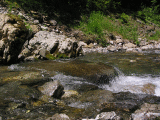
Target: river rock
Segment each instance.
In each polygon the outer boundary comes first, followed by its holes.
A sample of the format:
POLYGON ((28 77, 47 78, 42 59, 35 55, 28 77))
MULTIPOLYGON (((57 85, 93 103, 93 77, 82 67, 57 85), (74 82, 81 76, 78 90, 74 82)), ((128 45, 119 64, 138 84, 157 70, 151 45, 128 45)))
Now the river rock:
POLYGON ((76 97, 80 94, 76 91, 72 90, 64 90, 65 93, 64 94, 62 97, 62 98, 75 97, 76 97))
POLYGON ((41 93, 37 90, 35 88, 29 87, 25 85, 21 85, 21 83, 19 82, 13 82, 6 84, 0 87, 0 96, 1 100, 13 102, 18 103, 28 104, 28 102, 30 102, 34 99, 38 99, 41 93))
POLYGON ((115 46, 109 46, 107 47, 108 51, 113 52, 117 51, 117 47, 115 46))
POLYGON ((54 115, 53 116, 46 119, 47 120, 70 120, 70 118, 65 114, 58 114, 58 113, 54 115))
POLYGON ((97 115, 95 119, 96 120, 118 120, 122 119, 118 116, 116 114, 113 110, 112 112, 103 112, 97 115))
POLYGON ((54 69, 60 72, 62 72, 67 75, 68 74, 74 76, 85 78, 87 81, 98 84, 105 84, 103 83, 109 84, 110 81, 114 79, 117 75, 117 73, 115 69, 111 66, 105 65, 107 64, 99 63, 92 63, 85 61, 70 61, 69 63, 68 61, 66 65, 66 63, 54 64, 52 68, 50 64, 51 69, 54 69))
POLYGON ((29 31, 25 26, 24 22, 18 17, 14 15, 10 14, 0 14, 0 35, 1 33, 0 42, 0 55, 3 62, 4 63, 12 63, 17 62, 18 58, 18 56, 21 50, 23 45, 29 34, 29 31))
POLYGON ((137 46, 135 44, 131 43, 126 43, 126 45, 125 43, 123 47, 126 48, 135 48, 137 46))
POLYGON ((149 94, 154 95, 155 93, 156 86, 153 84, 150 83, 143 85, 142 92, 149 94))
POLYGON ((56 81, 47 82, 43 85, 38 87, 38 90, 42 92, 44 94, 49 96, 53 96, 55 98, 62 98, 60 97, 64 94, 64 90, 63 92, 64 88, 60 83, 58 80, 54 80, 56 81))
MULTIPOLYGON (((29 71, 14 71, 14 72, 12 71, 10 75, 6 75, 5 77, 1 78, 0 79, 0 83, 1 85, 11 82, 18 81, 22 83, 23 84, 28 84, 32 85, 36 84, 40 82, 42 82, 48 79, 48 76, 45 75, 38 71, 31 71, 33 72, 29 71)), ((20 69, 22 68, 17 68, 20 69)), ((4 73, 3 77, 4 75, 5 75, 4 73)))
POLYGON ((160 113, 138 113, 136 114, 132 114, 131 116, 131 120, 155 120, 158 119, 156 120, 160 119, 160 113))

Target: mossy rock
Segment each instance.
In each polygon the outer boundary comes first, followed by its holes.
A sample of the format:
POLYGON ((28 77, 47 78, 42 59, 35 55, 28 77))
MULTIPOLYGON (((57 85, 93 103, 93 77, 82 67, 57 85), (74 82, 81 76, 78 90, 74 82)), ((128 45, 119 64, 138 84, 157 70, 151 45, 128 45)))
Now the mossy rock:
POLYGON ((39 82, 44 80, 45 79, 40 72, 36 71, 31 71, 33 72, 29 71, 23 71, 19 72, 10 72, 13 73, 9 75, 9 76, 1 78, 0 80, 0 84, 2 85, 8 83, 18 81, 22 83, 23 84, 32 84, 33 85, 39 83, 39 82))

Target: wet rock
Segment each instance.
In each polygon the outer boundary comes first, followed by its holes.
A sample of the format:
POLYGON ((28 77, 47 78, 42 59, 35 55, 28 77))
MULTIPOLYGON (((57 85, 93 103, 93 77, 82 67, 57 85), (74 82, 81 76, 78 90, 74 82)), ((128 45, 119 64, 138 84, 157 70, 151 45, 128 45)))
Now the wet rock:
POLYGON ((112 112, 103 112, 97 115, 95 119, 96 120, 120 120, 121 118, 119 116, 118 117, 114 111, 112 112))
POLYGON ((81 102, 88 102, 93 103, 98 105, 96 106, 100 106, 100 104, 111 101, 114 99, 112 93, 112 92, 104 90, 92 90, 94 91, 89 91, 84 93, 79 99, 81 102))
POLYGON ((155 113, 159 113, 160 111, 160 104, 155 104, 143 103, 145 104, 141 105, 140 109, 137 110, 133 113, 148 113, 146 112, 155 113))
POLYGON ((60 63, 56 62, 57 63, 53 64, 53 60, 50 64, 46 63, 42 63, 44 64, 43 69, 48 69, 50 71, 58 71, 66 75, 70 75, 76 77, 81 77, 85 79, 90 82, 98 84, 105 84, 103 83, 109 84, 109 82, 115 78, 118 75, 116 70, 111 66, 105 65, 107 64, 99 63, 93 63, 81 60, 75 60, 77 61, 72 60, 74 61, 59 62, 60 63), (67 62, 67 64, 65 63, 67 62))
POLYGON ((39 97, 39 100, 44 102, 47 103, 54 102, 56 100, 52 97, 47 95, 43 95, 39 97))
POLYGON ((155 95, 153 94, 155 94, 155 90, 156 86, 153 84, 150 83, 143 85, 142 92, 149 94, 155 95))
POLYGON ((139 109, 140 105, 141 103, 142 105, 143 98, 147 97, 144 95, 137 95, 132 93, 126 92, 122 92, 120 93, 115 93, 113 94, 114 98, 114 100, 110 102, 106 102, 102 103, 100 108, 102 112, 114 111, 123 112, 132 112, 138 109, 139 109))
POLYGON ((38 90, 42 92, 44 94, 49 96, 53 96, 55 98, 62 98, 60 97, 64 94, 64 90, 63 92, 64 88, 60 83, 58 80, 54 80, 56 81, 47 82, 43 85, 39 87, 38 86, 38 90))
POLYGON ((39 98, 40 94, 40 92, 34 88, 23 85, 19 85, 21 84, 18 82, 11 82, 11 83, 4 85, 0 87, 0 96, 1 100, 8 101, 12 102, 19 103, 27 104, 33 100, 35 100, 39 98))
POLYGON ((103 83, 109 84, 110 81, 114 79, 114 78, 117 74, 116 70, 112 67, 104 64, 102 63, 91 63, 83 61, 77 61, 75 64, 74 61, 70 61, 72 62, 67 62, 69 63, 64 65, 62 64, 59 66, 54 66, 57 70, 66 73, 64 74, 69 74, 73 76, 83 77, 84 78, 93 83, 100 84, 105 84, 103 83))
POLYGON ((72 90, 64 90, 65 93, 64 94, 62 97, 62 98, 75 97, 76 97, 80 94, 76 91, 72 90))
POLYGON ((121 101, 117 102, 119 101, 115 102, 111 102, 103 103, 101 106, 101 111, 105 112, 106 111, 116 111, 127 112, 131 112, 137 109, 139 106, 136 102, 125 102, 127 101, 123 102, 124 101, 120 102, 121 101))
POLYGON ((83 84, 83 85, 79 87, 78 86, 76 90, 81 93, 82 92, 86 92, 92 90, 98 90, 100 88, 98 86, 94 85, 83 84))
POLYGON ((70 120, 70 118, 65 114, 57 114, 53 115, 53 116, 46 119, 47 120, 70 120))
POLYGON ((19 72, 20 71, 15 72, 17 71, 13 72, 12 73, 10 76, 2 78, 0 82, 1 85, 4 84, 11 82, 18 81, 22 83, 23 84, 27 84, 32 85, 36 84, 40 82, 42 82, 48 79, 47 75, 46 77, 43 77, 44 75, 37 71, 31 71, 33 72, 29 71, 23 71, 19 72))

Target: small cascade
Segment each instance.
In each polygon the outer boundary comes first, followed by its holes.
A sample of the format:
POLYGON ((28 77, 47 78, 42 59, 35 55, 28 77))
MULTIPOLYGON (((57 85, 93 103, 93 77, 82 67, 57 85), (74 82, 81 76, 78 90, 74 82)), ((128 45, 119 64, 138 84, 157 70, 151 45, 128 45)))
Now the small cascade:
POLYGON ((154 76, 154 77, 151 75, 137 75, 137 76, 133 74, 134 75, 124 75, 124 73, 116 67, 113 68, 117 71, 118 75, 114 80, 110 81, 110 84, 108 85, 104 85, 98 86, 101 88, 107 90, 109 90, 115 93, 122 92, 129 92, 139 94, 150 94, 158 96, 160 96, 160 77, 158 76, 154 76))

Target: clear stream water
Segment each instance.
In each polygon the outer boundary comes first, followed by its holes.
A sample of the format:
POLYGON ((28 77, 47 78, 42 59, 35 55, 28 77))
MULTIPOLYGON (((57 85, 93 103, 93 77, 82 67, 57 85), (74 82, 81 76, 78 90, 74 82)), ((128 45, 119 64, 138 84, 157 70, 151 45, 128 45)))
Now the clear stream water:
POLYGON ((160 52, 159 50, 156 50, 152 51, 148 51, 150 52, 145 51, 142 53, 114 53, 104 54, 92 53, 85 56, 79 57, 75 59, 66 60, 44 61, 32 62, 15 64, 8 66, 0 66, 0 78, 2 78, 8 76, 12 76, 12 74, 17 74, 18 71, 22 71, 31 70, 35 69, 44 72, 48 72, 49 70, 49 73, 52 79, 58 79, 67 91, 69 89, 74 89, 83 84, 87 84, 91 85, 95 84, 87 81, 84 78, 80 77, 72 76, 68 70, 68 74, 65 74, 61 72, 60 68, 64 68, 65 70, 65 65, 66 65, 71 61, 86 61, 94 63, 102 63, 113 66, 115 68, 119 75, 115 79, 111 81, 109 85, 106 84, 100 85, 97 87, 107 90, 109 90, 116 93, 119 92, 124 92, 129 91, 132 93, 144 93, 143 89, 144 85, 149 84, 154 85, 155 89, 154 95, 159 96, 160 96, 160 52), (15 72, 10 72, 13 71, 15 72), (56 71, 56 76, 55 74, 56 71))

